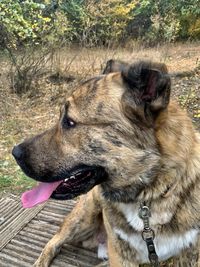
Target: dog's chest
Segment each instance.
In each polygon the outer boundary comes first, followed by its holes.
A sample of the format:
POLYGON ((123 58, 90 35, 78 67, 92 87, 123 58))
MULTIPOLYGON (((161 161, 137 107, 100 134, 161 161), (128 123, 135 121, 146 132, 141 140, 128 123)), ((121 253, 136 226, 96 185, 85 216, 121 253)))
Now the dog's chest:
MULTIPOLYGON (((196 243, 198 236, 198 230, 192 229, 182 234, 175 234, 171 235, 167 234, 159 234, 156 230, 158 225, 163 224, 169 222, 172 216, 169 212, 164 212, 158 215, 154 214, 153 213, 150 219, 150 226, 155 230, 156 234, 154 241, 155 246, 157 254, 158 254, 159 260, 166 260, 171 257, 180 254, 181 250, 188 247, 192 244, 196 243)), ((118 236, 125 241, 129 243, 130 246, 134 248, 137 252, 137 260, 141 263, 145 263, 149 262, 148 257, 148 253, 145 241, 142 239, 141 232, 144 229, 143 222, 138 215, 138 206, 134 205, 124 204, 120 204, 120 209, 124 216, 128 224, 134 229, 132 234, 128 234, 122 229, 115 226, 114 230, 117 236, 118 236)))

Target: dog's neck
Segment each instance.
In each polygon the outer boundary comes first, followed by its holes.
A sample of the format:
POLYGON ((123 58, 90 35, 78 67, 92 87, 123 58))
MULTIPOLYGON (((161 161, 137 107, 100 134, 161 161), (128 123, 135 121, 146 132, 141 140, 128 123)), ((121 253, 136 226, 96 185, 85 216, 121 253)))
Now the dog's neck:
MULTIPOLYGON (((131 185, 127 185, 118 187, 113 187, 112 184, 106 182, 101 184, 102 192, 104 198, 109 201, 113 202, 117 202, 130 203, 137 202, 141 194, 149 187, 151 187, 150 183, 154 183, 154 181, 156 178, 159 172, 159 165, 155 165, 149 169, 145 172, 134 177, 133 182, 131 185)), ((130 178, 127 174, 127 177, 123 179, 130 179, 131 181, 131 176, 130 178)), ((126 175, 125 173, 124 176, 126 175)))
MULTIPOLYGON (((119 170, 118 176, 123 172, 123 179, 130 179, 130 186, 112 187, 113 183, 105 183, 101 185, 102 189, 103 195, 107 200, 115 202, 131 203, 132 202, 151 201, 160 199, 173 197, 174 192, 180 194, 190 186, 191 178, 189 179, 190 181, 184 182, 187 178, 187 166, 191 158, 186 158, 191 155, 196 143, 195 142, 195 132, 191 131, 192 125, 184 113, 177 105, 172 102, 169 106, 169 109, 163 112, 158 119, 155 126, 155 133, 157 142, 160 146, 158 151, 153 151, 147 157, 143 159, 144 172, 138 175, 133 171, 131 174, 131 168, 127 171, 126 166, 131 164, 124 163, 123 170, 119 170), (149 170, 148 166, 152 164, 153 160, 155 162, 149 170), (187 139, 188 135, 191 139, 189 143, 187 139), (193 135, 187 133, 187 131, 194 133, 193 135), (181 121, 181 127, 177 127, 181 121), (168 140, 172 140, 169 144, 168 140), (181 142, 177 139, 181 139, 181 142)), ((114 182, 115 177, 113 177, 114 182)), ((135 163, 133 163, 134 167, 135 163)))

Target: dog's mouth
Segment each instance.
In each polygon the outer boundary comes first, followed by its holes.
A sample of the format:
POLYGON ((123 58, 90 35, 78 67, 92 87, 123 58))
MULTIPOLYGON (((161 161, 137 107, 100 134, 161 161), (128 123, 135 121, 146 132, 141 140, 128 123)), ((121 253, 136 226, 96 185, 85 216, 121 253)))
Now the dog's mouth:
POLYGON ((88 192, 90 190, 96 185, 101 183, 105 181, 107 174, 104 168, 100 166, 82 166, 80 167, 76 167, 73 171, 67 172, 67 176, 65 179, 49 183, 41 183, 35 188, 26 192, 22 196, 22 203, 24 208, 30 208, 47 200, 50 198, 61 200, 73 199, 75 197, 88 192))
POLYGON ((105 171, 103 167, 96 167, 98 166, 92 167, 88 167, 88 166, 77 170, 76 171, 71 173, 69 177, 64 179, 53 192, 51 196, 52 198, 57 199, 70 199, 74 198, 74 197, 87 192, 96 185, 103 182, 107 176, 105 171))

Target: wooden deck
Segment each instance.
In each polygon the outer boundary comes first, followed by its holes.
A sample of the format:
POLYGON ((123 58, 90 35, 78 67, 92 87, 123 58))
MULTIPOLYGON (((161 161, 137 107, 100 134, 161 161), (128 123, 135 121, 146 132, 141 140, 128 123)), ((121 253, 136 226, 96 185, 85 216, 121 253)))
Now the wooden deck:
MULTIPOLYGON (((27 267, 32 266, 35 261, 38 257, 43 247, 58 229, 61 222, 66 215, 73 207, 75 203, 74 201, 58 201, 50 200, 46 203, 31 209, 24 209, 21 207, 20 198, 13 195, 8 196, 8 197, 0 199, 0 267, 27 267)), ((97 258, 97 254, 93 251, 86 250, 80 247, 76 247, 65 243, 60 253, 51 264, 52 267, 78 267, 90 267, 95 266, 100 262, 97 258)))
MULTIPOLYGON (((0 267, 31 267, 38 257, 42 249, 48 241, 55 233, 58 229, 65 216, 70 212, 76 201, 58 201, 50 200, 44 204, 43 204, 31 209, 23 209, 21 205, 19 197, 12 195, 0 199, 0 267)), ((74 246, 65 243, 58 256, 54 260, 50 267, 99 267, 97 266, 101 261, 97 257, 97 253, 94 251, 87 250, 83 248, 74 246)), ((185 254, 183 258, 183 264, 181 267, 195 267, 198 255, 198 251, 193 251, 185 254), (184 257, 191 258, 191 266, 186 266, 184 263, 184 257)), ((175 267, 180 266, 170 260, 169 263, 161 266, 171 266, 175 267)), ((107 266, 106 262, 100 266, 107 266)))

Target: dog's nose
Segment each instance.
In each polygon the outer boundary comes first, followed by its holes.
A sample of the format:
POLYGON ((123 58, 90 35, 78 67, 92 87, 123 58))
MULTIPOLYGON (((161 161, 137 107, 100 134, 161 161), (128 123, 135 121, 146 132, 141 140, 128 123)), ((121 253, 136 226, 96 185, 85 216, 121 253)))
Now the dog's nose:
POLYGON ((12 155, 16 158, 14 159, 19 160, 23 158, 24 157, 24 153, 22 147, 21 149, 20 145, 17 145, 16 147, 15 145, 12 151, 12 155))

